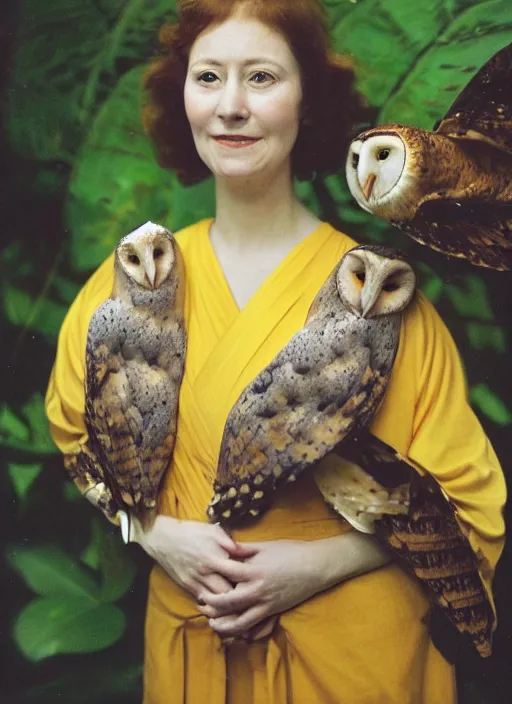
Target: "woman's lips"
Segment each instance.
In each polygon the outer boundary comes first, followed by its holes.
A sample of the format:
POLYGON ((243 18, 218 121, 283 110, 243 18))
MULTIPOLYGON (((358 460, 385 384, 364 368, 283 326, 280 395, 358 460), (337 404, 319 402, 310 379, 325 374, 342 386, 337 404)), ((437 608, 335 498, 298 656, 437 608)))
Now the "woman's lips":
POLYGON ((231 148, 241 148, 250 146, 261 140, 261 138, 254 138, 242 135, 231 136, 229 135, 221 135, 213 137, 218 144, 231 148))

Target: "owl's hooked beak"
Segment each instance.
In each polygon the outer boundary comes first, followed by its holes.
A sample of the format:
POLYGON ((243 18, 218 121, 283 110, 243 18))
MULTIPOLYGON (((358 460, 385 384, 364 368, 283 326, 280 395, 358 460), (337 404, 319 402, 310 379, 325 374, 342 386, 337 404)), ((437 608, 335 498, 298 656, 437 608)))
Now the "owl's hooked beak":
POLYGON ((372 310, 380 294, 380 286, 375 286, 366 285, 362 287, 361 296, 361 311, 360 315, 364 318, 368 317, 372 310))
POLYGON ((143 260, 145 275, 145 277, 148 282, 151 289, 153 289, 155 284, 156 270, 152 247, 149 251, 145 251, 143 255, 143 260))
POLYGON ((361 189, 367 201, 368 201, 370 197, 377 177, 374 173, 370 173, 361 189))

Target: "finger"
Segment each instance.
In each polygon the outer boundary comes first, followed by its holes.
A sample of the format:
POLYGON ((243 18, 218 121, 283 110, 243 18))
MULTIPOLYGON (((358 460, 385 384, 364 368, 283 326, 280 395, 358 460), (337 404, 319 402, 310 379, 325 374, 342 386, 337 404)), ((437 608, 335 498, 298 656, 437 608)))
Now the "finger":
POLYGON ((231 636, 242 635, 269 615, 266 611, 264 605, 258 604, 237 616, 231 615, 214 618, 209 618, 209 624, 212 629, 220 635, 225 636, 231 636))
POLYGON ((260 547, 255 543, 239 543, 238 541, 235 545, 235 550, 229 553, 231 557, 239 558, 243 558, 252 557, 260 551, 260 547))
POLYGON ((230 553, 236 551, 236 542, 232 538, 220 525, 217 524, 214 526, 216 538, 219 545, 221 547, 225 550, 230 553))
POLYGON ((254 576, 254 568, 246 563, 230 559, 225 560, 218 560, 213 563, 212 564, 213 571, 223 576, 230 581, 236 583, 251 580, 254 576))
POLYGON ((201 582, 208 592, 215 594, 220 594, 234 590, 233 589, 233 584, 220 574, 211 573, 200 577, 201 582))
POLYGON ((197 608, 200 613, 208 618, 218 618, 222 616, 226 615, 218 610, 214 607, 206 605, 199 600, 197 606, 197 608))
POLYGON ((261 596, 258 592, 259 585, 252 583, 238 584, 235 588, 228 592, 223 594, 216 594, 205 592, 200 594, 200 598, 206 606, 214 608, 217 615, 226 614, 239 613, 248 609, 261 601, 261 596))

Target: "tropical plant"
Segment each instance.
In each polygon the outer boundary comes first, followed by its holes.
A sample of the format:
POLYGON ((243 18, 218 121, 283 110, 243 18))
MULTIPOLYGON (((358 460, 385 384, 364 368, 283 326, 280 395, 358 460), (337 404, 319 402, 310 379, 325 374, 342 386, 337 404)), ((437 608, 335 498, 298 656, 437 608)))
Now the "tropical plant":
MULTIPOLYGON (((2 147, 10 176, 4 198, 3 247, 0 255, 1 335, 0 362, 6 373, 0 408, 0 493, 8 611, 1 630, 8 635, 9 669, 4 679, 8 702, 52 702, 60 700, 95 704, 139 701, 143 618, 148 563, 138 551, 122 547, 115 530, 81 499, 63 472, 61 459, 49 435, 44 414, 43 399, 59 329, 66 310, 89 273, 110 253, 120 237, 149 218, 176 229, 213 213, 212 182, 184 189, 173 174, 159 168, 140 121, 141 77, 156 49, 159 24, 175 19, 175 0, 20 0, 11 4, 9 16, 10 42, 3 103, 6 130, 2 147)), ((358 0, 325 0, 336 48, 353 58, 361 91, 366 95, 376 123, 400 121, 428 128, 446 111, 455 96, 490 55, 512 40, 512 4, 507 0, 358 0)), ((508 368, 510 344, 510 279, 434 253, 411 242, 384 223, 359 209, 350 197, 342 174, 296 184, 300 197, 323 218, 362 241, 387 242, 407 250, 417 265, 424 292, 434 301, 454 335, 466 365, 471 401, 505 466, 511 448, 512 383, 508 368)), ((511 587, 504 558, 495 584, 501 621, 494 655, 488 663, 472 660, 458 669, 462 698, 467 704, 508 702, 507 632, 512 626, 512 611, 505 597, 511 587)))

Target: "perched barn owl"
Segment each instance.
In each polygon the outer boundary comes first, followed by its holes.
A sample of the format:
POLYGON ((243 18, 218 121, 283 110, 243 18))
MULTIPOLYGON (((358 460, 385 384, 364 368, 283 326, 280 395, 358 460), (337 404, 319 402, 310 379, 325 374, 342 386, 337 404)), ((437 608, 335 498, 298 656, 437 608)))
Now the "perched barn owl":
POLYGON ((148 222, 121 240, 116 250, 114 285, 111 297, 95 311, 90 322, 86 349, 85 416, 89 439, 77 455, 66 455, 65 464, 79 489, 111 518, 118 514, 125 541, 129 532, 129 516, 135 517, 146 527, 156 515, 157 496, 163 475, 169 465, 175 442, 179 390, 183 373, 186 341, 183 316, 184 296, 184 268, 180 252, 170 232, 160 226, 148 222))
MULTIPOLYGON (((471 642, 483 658, 492 653, 492 636, 495 625, 495 617, 479 571, 485 572, 485 566, 480 565, 457 519, 455 508, 434 479, 421 468, 423 475, 395 450, 364 428, 340 444, 314 468, 315 479, 326 501, 358 530, 375 534, 380 543, 387 547, 402 566, 420 581, 432 601, 458 631, 466 642, 471 642)), ((431 629, 434 642, 440 651, 449 659, 453 638, 439 617, 437 627, 431 629)), ((455 649, 459 645, 455 638, 455 649)))
POLYGON ((368 423, 382 400, 398 346, 401 316, 400 312, 408 305, 415 291, 415 274, 403 256, 388 247, 358 246, 347 252, 313 302, 304 327, 242 393, 227 419, 221 447, 214 496, 208 510, 209 518, 226 525, 257 518, 270 503, 276 489, 291 481, 329 452, 346 437, 368 423))
POLYGON ((491 58, 469 83, 433 132, 405 125, 396 124, 382 125, 360 134, 350 145, 346 165, 347 181, 353 196, 362 208, 389 221, 416 240, 446 254, 468 259, 472 264, 508 271, 512 265, 512 43, 491 58))

